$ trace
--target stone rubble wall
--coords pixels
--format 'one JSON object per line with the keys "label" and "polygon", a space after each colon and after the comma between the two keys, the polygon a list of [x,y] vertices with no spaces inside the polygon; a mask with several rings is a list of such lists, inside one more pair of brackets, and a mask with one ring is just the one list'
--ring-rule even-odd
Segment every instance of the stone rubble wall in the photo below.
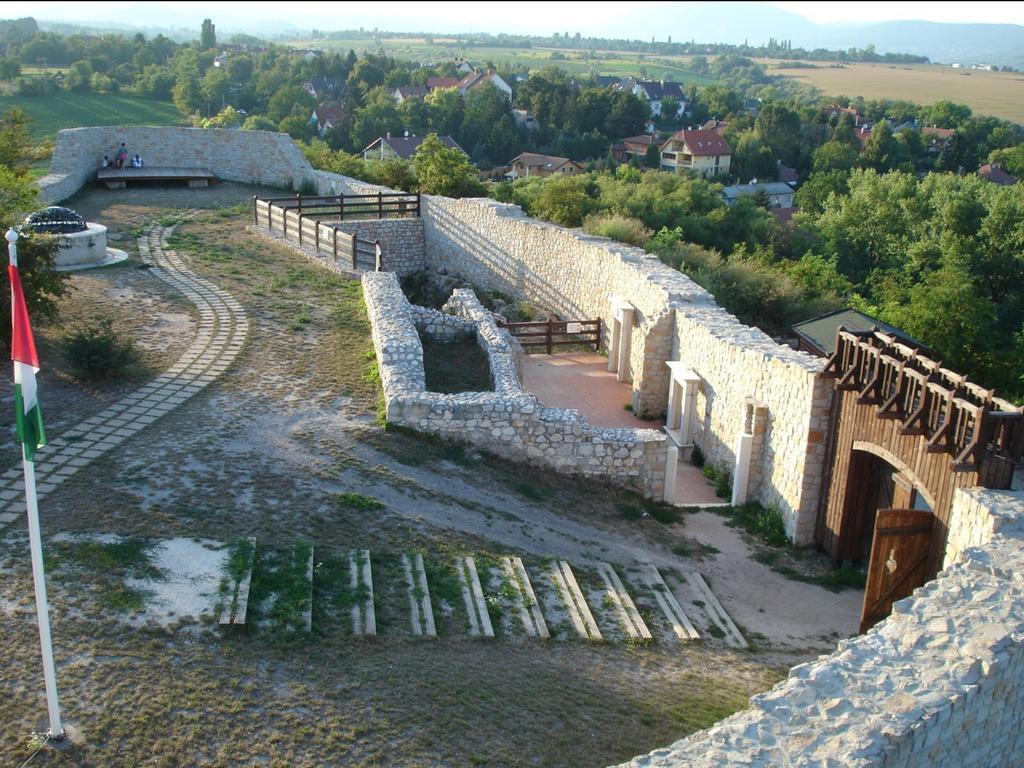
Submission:
{"label": "stone rubble wall", "polygon": [[401,277],[424,268],[424,246],[423,223],[420,218],[397,218],[395,219],[344,221],[336,222],[338,230],[355,236],[362,241],[379,241],[382,254],[382,269],[396,273]]}
{"label": "stone rubble wall", "polygon": [[[388,422],[469,444],[510,459],[637,489],[646,495],[658,497],[664,493],[666,438],[662,432],[643,429],[606,429],[593,427],[575,410],[543,408],[534,395],[522,392],[517,382],[505,392],[442,394],[425,391],[422,351],[413,313],[393,272],[365,273],[361,278],[377,354]],[[475,314],[486,310],[473,308],[464,296],[457,301]]]}
{"label": "stone rubble wall", "polygon": [[[840,642],[835,653],[791,669],[789,678],[768,692],[751,697],[749,708],[687,738],[624,764],[633,767],[699,768],[841,766],[845,768],[974,768],[1024,765],[1024,587],[1024,494],[974,489],[959,492],[954,503],[964,530],[950,531],[951,541],[978,540],[978,546],[968,546],[936,579],[895,604],[891,616],[864,635]],[[1005,520],[1004,525],[991,525],[991,520]]]}
{"label": "stone rubble wall", "polygon": [[1024,492],[994,490],[977,487],[973,488],[957,488],[954,493],[948,526],[945,560],[946,567],[958,561],[964,551],[971,547],[989,543],[998,532],[1010,536],[1024,538]]}
{"label": "stone rubble wall", "polygon": [[417,331],[422,335],[442,343],[451,343],[476,334],[476,327],[474,323],[461,317],[428,307],[410,304],[410,309]]}
{"label": "stone rubble wall", "polygon": [[121,143],[125,143],[130,155],[140,154],[149,167],[198,167],[211,170],[219,179],[293,189],[298,187],[310,174],[311,169],[304,155],[287,134],[259,131],[173,127],[126,127],[108,126],[67,129],[58,132],[49,174],[38,181],[42,200],[49,205],[66,199],[95,177],[105,154],[113,160]]}
{"label": "stone rubble wall", "polygon": [[505,330],[499,328],[492,315],[480,302],[473,291],[469,289],[455,289],[442,309],[458,317],[467,319],[476,329],[478,344],[488,357],[495,393],[518,394],[522,393],[521,377],[516,350],[511,335]]}

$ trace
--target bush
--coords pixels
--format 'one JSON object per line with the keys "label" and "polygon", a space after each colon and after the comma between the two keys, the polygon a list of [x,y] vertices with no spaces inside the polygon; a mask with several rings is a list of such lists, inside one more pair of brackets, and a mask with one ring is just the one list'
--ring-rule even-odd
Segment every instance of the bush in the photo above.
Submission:
{"label": "bush", "polygon": [[642,248],[653,237],[653,232],[642,224],[640,220],[617,214],[601,214],[587,217],[583,223],[583,229],[590,234],[599,235]]}
{"label": "bush", "polygon": [[694,446],[691,453],[691,462],[695,467],[700,468],[705,467],[705,457],[702,450],[699,446]]}
{"label": "bush", "polygon": [[114,329],[112,320],[107,317],[83,323],[71,331],[65,342],[65,352],[72,372],[77,378],[95,380],[124,378],[135,373],[139,363],[139,355],[131,338],[122,335]]}
{"label": "bush", "polygon": [[312,179],[305,178],[296,190],[300,195],[307,196],[316,196],[318,192],[315,182]]}

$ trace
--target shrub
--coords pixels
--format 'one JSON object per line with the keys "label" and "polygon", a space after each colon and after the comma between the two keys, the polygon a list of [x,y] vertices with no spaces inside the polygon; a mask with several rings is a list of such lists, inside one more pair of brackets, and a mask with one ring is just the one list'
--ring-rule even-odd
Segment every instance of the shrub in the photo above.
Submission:
{"label": "shrub", "polygon": [[313,180],[306,178],[300,184],[296,191],[303,196],[316,196],[318,192],[315,182]]}
{"label": "shrub", "polygon": [[109,318],[101,318],[83,323],[71,331],[65,341],[65,353],[72,372],[77,378],[94,380],[123,378],[134,373],[139,365],[139,356],[132,339],[119,333],[113,326],[113,321]]}
{"label": "shrub", "polygon": [[699,446],[694,446],[691,453],[691,462],[695,467],[700,468],[705,467],[705,457],[702,450]]}
{"label": "shrub", "polygon": [[628,217],[618,214],[601,214],[587,217],[583,223],[583,229],[590,234],[599,235],[642,248],[653,236],[653,232],[649,229],[638,219]]}

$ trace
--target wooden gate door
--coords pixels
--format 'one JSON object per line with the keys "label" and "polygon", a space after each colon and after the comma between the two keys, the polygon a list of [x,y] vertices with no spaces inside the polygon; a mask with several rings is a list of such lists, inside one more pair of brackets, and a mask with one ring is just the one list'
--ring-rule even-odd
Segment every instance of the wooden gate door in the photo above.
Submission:
{"label": "wooden gate door", "polygon": [[864,632],[889,615],[893,602],[908,596],[927,581],[928,563],[934,518],[933,513],[911,509],[879,509],[876,515],[860,630]]}

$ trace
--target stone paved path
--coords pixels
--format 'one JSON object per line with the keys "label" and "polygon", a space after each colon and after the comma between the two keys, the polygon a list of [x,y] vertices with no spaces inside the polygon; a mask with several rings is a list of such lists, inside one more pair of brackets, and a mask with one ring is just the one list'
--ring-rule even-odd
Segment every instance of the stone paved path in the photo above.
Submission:
{"label": "stone paved path", "polygon": [[[248,333],[249,323],[240,304],[232,297],[209,281],[191,272],[175,252],[166,248],[166,239],[173,228],[154,226],[138,239],[139,254],[153,274],[178,290],[198,307],[200,319],[196,338],[174,365],[149,383],[54,439],[36,454],[37,491],[40,498],[44,498],[77,472],[114,449],[161,417],[177,408],[212,382],[228,368],[242,349]],[[20,463],[0,475],[0,531],[22,517],[25,511],[23,471]],[[45,413],[45,391],[41,397]]]}

